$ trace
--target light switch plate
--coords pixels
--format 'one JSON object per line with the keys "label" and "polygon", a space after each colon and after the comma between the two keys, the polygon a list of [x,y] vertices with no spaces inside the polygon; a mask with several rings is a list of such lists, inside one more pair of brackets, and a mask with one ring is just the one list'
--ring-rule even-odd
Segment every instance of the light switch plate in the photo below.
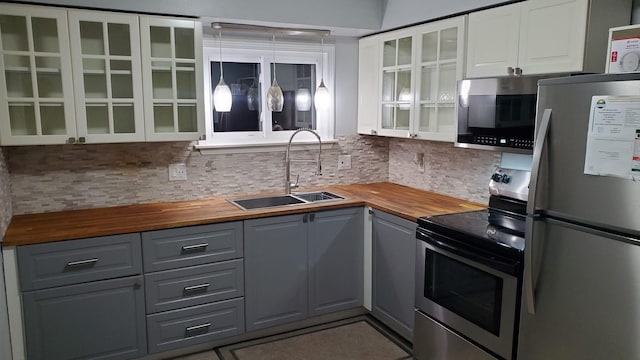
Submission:
{"label": "light switch plate", "polygon": [[351,169],[351,155],[339,155],[338,158],[338,170],[349,169]]}
{"label": "light switch plate", "polygon": [[186,164],[182,163],[178,163],[174,164],[170,164],[168,167],[169,171],[169,181],[174,181],[187,180],[187,177]]}

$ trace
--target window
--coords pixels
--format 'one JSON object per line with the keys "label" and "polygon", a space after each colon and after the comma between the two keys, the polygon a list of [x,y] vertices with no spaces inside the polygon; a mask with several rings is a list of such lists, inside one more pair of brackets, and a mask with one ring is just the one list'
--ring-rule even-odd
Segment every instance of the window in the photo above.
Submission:
{"label": "window", "polygon": [[[333,93],[333,46],[324,46],[324,54],[319,44],[305,44],[277,42],[275,46],[276,54],[275,74],[273,60],[273,46],[271,42],[222,41],[222,54],[224,79],[231,89],[233,102],[230,112],[217,112],[213,105],[211,95],[220,78],[220,52],[218,39],[209,39],[204,41],[205,81],[205,115],[207,139],[199,142],[199,147],[234,146],[244,146],[286,143],[297,128],[310,128],[316,130],[324,140],[334,139],[333,104],[328,109],[316,111],[313,102],[313,97],[322,77],[329,90]],[[266,107],[266,95],[275,75],[285,97],[282,112],[269,112]],[[312,134],[302,133],[295,140],[304,142],[315,139]],[[323,76],[319,73],[322,67]]]}

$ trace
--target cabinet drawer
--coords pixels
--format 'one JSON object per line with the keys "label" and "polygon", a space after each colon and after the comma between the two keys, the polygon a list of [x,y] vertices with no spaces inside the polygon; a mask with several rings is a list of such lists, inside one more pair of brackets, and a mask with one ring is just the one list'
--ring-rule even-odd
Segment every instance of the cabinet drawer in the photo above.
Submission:
{"label": "cabinet drawer", "polygon": [[145,275],[145,289],[147,313],[153,313],[175,309],[243,296],[244,292],[244,283],[243,262],[242,258],[234,260],[179,269],[163,271]]}
{"label": "cabinet drawer", "polygon": [[237,298],[229,300],[177,310],[170,311],[147,316],[148,346],[149,354],[193,345],[244,333],[244,298]]}
{"label": "cabinet drawer", "polygon": [[153,231],[142,233],[142,241],[145,272],[164,270],[238,258],[243,257],[243,243],[242,222],[231,222],[226,223]]}
{"label": "cabinet drawer", "polygon": [[23,291],[32,290],[126,276],[142,273],[140,237],[139,233],[126,234],[100,237],[23,246],[17,248],[20,281]]}

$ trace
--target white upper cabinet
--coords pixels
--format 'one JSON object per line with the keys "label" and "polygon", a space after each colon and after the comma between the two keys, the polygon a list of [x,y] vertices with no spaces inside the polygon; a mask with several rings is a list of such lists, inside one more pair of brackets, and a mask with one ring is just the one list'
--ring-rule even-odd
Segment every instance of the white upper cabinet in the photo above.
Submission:
{"label": "white upper cabinet", "polygon": [[77,126],[79,142],[95,143],[137,141],[145,141],[142,93],[141,59],[140,54],[138,17],[134,15],[120,14],[109,14],[87,11],[69,11],[69,23],[71,43]]}
{"label": "white upper cabinet", "polygon": [[455,124],[455,96],[457,81],[463,78],[464,45],[465,37],[465,16],[461,16],[365,38],[360,40],[358,115],[358,133],[441,141],[454,141]]}
{"label": "white upper cabinet", "polygon": [[156,141],[184,141],[200,139],[204,132],[202,50],[202,29],[200,21],[131,14],[64,9],[39,6],[0,4],[0,135],[0,145],[31,145],[77,143],[102,143]]}
{"label": "white upper cabinet", "polygon": [[357,129],[359,134],[365,134],[376,135],[378,126],[378,100],[378,79],[377,74],[379,70],[379,39],[376,37],[369,37],[360,40],[359,45],[358,89],[358,120]]}
{"label": "white upper cabinet", "polygon": [[474,12],[469,15],[466,78],[478,77],[559,73],[603,72],[607,44],[606,35],[608,28],[628,24],[631,11],[631,0],[530,0],[482,11]]}
{"label": "white upper cabinet", "polygon": [[146,126],[146,137],[148,141],[163,141],[196,140],[201,138],[204,132],[203,96],[204,92],[202,62],[202,27],[198,21],[169,19],[156,17],[141,17],[141,43],[144,95]]}
{"label": "white upper cabinet", "polygon": [[52,144],[61,144],[75,138],[76,134],[71,65],[67,27],[67,14],[66,10],[2,4],[0,8],[0,68],[2,72],[0,79],[0,141],[1,145]]}

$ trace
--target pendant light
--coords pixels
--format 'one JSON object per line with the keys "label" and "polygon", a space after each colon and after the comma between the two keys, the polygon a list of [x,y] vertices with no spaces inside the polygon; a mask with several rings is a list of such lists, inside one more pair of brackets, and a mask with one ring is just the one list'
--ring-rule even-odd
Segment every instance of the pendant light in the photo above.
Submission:
{"label": "pendant light", "polygon": [[221,31],[219,32],[220,48],[220,80],[214,89],[213,98],[214,107],[217,112],[228,112],[231,110],[232,100],[232,95],[229,86],[225,82],[223,77],[222,54],[221,35]]}
{"label": "pendant light", "polygon": [[330,94],[328,89],[325,85],[323,79],[323,73],[324,51],[324,35],[321,38],[321,48],[322,52],[321,57],[321,63],[320,70],[321,80],[320,84],[316,90],[314,98],[314,104],[317,112],[319,110],[324,110],[328,109],[330,102]]}
{"label": "pendant light", "polygon": [[275,45],[275,34],[273,34],[272,42],[273,44],[273,81],[271,86],[268,90],[267,95],[267,107],[270,111],[275,112],[281,112],[283,108],[284,102],[284,98],[282,90],[277,82],[276,75],[276,68]]}

